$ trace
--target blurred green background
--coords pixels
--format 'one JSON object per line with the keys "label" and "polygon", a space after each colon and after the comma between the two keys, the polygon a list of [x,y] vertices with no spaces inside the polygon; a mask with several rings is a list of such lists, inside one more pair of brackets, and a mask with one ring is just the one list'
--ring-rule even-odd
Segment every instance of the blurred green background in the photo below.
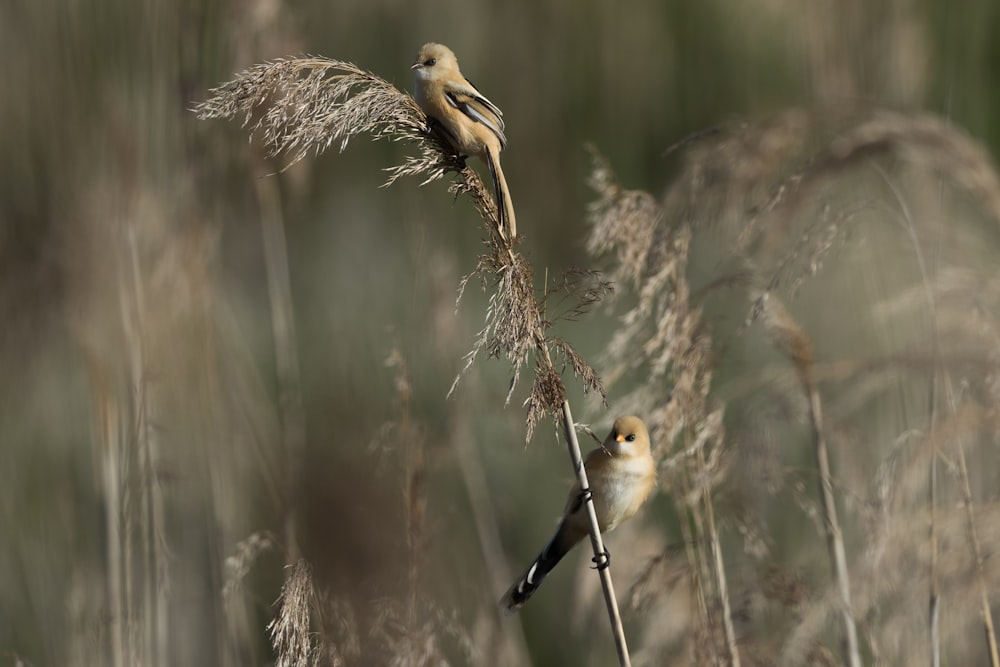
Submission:
{"label": "blurred green background", "polygon": [[[442,656],[457,664],[609,664],[615,654],[599,605],[574,615],[581,595],[599,599],[595,586],[575,554],[516,619],[498,620],[491,604],[549,536],[571,477],[563,449],[547,426],[525,448],[521,385],[506,408],[507,366],[481,359],[450,399],[445,397],[481,324],[485,295],[473,284],[455,315],[457,286],[481,251],[479,222],[470,203],[412,179],[383,190],[384,169],[403,160],[406,145],[353,141],[342,154],[330,151],[283,172],[236,123],[197,121],[190,110],[213,87],[254,63],[304,52],[349,61],[411,91],[410,63],[422,42],[441,41],[454,49],[466,75],[505,112],[510,142],[503,159],[527,253],[540,277],[574,267],[601,268],[586,252],[587,141],[605,153],[625,185],[660,194],[680,167],[667,148],[693,131],[798,107],[858,106],[931,111],[948,118],[996,154],[1000,144],[1000,5],[993,1],[633,1],[510,0],[504,3],[274,0],[137,2],[126,0],[11,1],[0,6],[0,152],[5,166],[0,191],[0,644],[3,664],[269,664],[273,659],[266,629],[289,562],[304,554],[323,586],[352,610],[358,651],[346,664],[387,663],[386,618],[417,580],[421,619],[401,619],[399,627],[435,626]],[[617,563],[644,562],[680,539],[674,507],[660,495],[640,517],[649,539],[609,538]],[[602,310],[556,329],[597,367],[616,323],[613,310]],[[572,389],[576,415],[603,434],[616,411],[613,388],[610,413]],[[645,631],[629,638],[652,664],[671,655]],[[287,262],[289,301],[267,276],[268,262]],[[252,534],[271,545],[253,558],[238,556]],[[284,231],[286,251],[268,259],[275,228]],[[620,597],[637,576],[623,564]],[[747,359],[720,376],[750,372]],[[474,492],[493,514],[478,515]],[[417,522],[420,544],[407,543]]]}

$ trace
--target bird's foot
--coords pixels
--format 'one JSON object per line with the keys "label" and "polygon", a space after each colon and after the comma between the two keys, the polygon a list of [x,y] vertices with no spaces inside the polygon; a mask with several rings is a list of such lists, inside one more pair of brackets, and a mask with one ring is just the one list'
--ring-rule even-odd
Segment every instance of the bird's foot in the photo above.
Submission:
{"label": "bird's foot", "polygon": [[610,552],[606,549],[600,554],[593,557],[592,560],[595,564],[591,569],[600,570],[605,570],[610,566],[611,558]]}

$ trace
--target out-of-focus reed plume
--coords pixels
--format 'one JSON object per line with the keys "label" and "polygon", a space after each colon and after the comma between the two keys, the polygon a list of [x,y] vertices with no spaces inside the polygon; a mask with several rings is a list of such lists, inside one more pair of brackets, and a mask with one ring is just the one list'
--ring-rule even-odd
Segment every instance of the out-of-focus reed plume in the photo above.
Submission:
{"label": "out-of-focus reed plume", "polygon": [[[821,662],[837,652],[828,635],[833,620],[848,638],[840,655],[852,665],[868,652],[889,663],[919,662],[938,652],[974,662],[995,651],[989,601],[996,576],[981,557],[996,538],[987,520],[998,499],[971,471],[990,469],[996,428],[988,407],[995,398],[999,323],[988,305],[997,299],[991,267],[999,250],[1000,180],[984,149],[966,135],[933,115],[875,111],[836,115],[792,109],[762,120],[718,128],[678,145],[681,168],[662,200],[618,186],[605,160],[594,158],[591,250],[615,256],[614,271],[634,302],[608,349],[609,378],[632,387],[633,408],[653,414],[654,438],[666,454],[663,477],[678,505],[692,597],[690,616],[701,621],[681,650],[695,664],[715,656]],[[794,597],[762,588],[756,575],[778,550],[797,567],[771,566],[769,577],[798,581]],[[782,542],[785,499],[793,501],[818,539]],[[677,586],[657,557],[636,592],[644,608],[659,608],[649,582],[658,577],[667,592]],[[802,577],[801,571],[826,543],[830,575]],[[934,610],[948,597],[952,624],[938,627]],[[724,569],[717,544],[741,538],[744,552],[728,548]],[[647,616],[650,634],[664,619]],[[815,461],[803,471],[810,448]]]}

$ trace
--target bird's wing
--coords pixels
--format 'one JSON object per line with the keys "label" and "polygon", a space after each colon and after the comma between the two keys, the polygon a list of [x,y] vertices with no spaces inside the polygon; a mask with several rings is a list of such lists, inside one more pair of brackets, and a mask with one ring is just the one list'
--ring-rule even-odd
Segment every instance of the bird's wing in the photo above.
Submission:
{"label": "bird's wing", "polygon": [[503,114],[499,107],[486,98],[470,80],[464,78],[464,81],[450,81],[448,86],[454,93],[465,95],[475,100],[490,110],[500,121],[501,128],[503,124],[502,118]]}
{"label": "bird's wing", "polygon": [[503,131],[505,126],[500,109],[481,94],[471,84],[449,81],[445,86],[445,97],[452,106],[474,120],[488,127],[500,140],[502,147],[506,147],[506,138]]}

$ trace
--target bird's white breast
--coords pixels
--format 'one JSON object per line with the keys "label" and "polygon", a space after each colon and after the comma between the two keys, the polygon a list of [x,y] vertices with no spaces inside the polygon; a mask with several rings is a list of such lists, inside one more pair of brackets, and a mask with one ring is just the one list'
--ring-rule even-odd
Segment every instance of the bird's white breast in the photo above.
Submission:
{"label": "bird's white breast", "polygon": [[620,459],[607,469],[602,477],[601,494],[595,494],[595,502],[599,520],[604,530],[611,530],[619,523],[631,517],[643,503],[650,490],[654,473],[649,458],[637,457]]}

